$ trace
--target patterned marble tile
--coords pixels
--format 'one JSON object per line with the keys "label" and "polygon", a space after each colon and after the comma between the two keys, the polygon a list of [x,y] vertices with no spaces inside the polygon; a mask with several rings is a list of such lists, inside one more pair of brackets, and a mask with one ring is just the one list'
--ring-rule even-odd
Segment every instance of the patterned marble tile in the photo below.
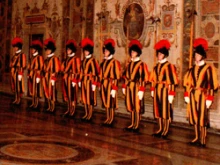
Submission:
{"label": "patterned marble tile", "polygon": [[93,123],[83,123],[80,119],[84,112],[82,108],[77,109],[77,113],[74,118],[66,117],[62,117],[62,113],[64,112],[66,107],[58,106],[55,114],[45,113],[42,106],[38,112],[27,108],[30,101],[23,99],[20,107],[10,105],[12,98],[8,96],[0,95],[0,97],[5,99],[0,100],[0,165],[38,165],[42,164],[59,165],[144,165],[169,165],[173,164],[178,165],[207,165],[205,164],[214,165],[220,163],[220,144],[219,136],[210,134],[207,147],[206,149],[190,146],[186,143],[193,135],[192,130],[179,129],[172,126],[168,140],[157,138],[150,136],[157,128],[156,123],[141,122],[141,129],[139,134],[123,131],[123,128],[129,124],[129,119],[122,117],[116,117],[116,122],[113,128],[101,127],[100,125],[106,117],[103,113],[94,112]]}

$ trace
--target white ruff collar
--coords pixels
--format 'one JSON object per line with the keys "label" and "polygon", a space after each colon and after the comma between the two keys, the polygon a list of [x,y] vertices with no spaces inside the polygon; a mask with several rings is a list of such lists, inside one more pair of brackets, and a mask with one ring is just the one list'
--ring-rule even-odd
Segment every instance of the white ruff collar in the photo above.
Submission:
{"label": "white ruff collar", "polygon": [[165,58],[159,61],[158,62],[162,64],[166,62],[167,62],[167,58]]}
{"label": "white ruff collar", "polygon": [[54,53],[50,53],[52,54],[47,55],[48,58],[54,56]]}
{"label": "white ruff collar", "polygon": [[199,61],[198,63],[196,62],[194,63],[198,66],[201,66],[205,64],[205,61],[203,60]]}
{"label": "white ruff collar", "polygon": [[104,59],[109,60],[113,58],[113,55],[111,55],[107,57],[104,57]]}
{"label": "white ruff collar", "polygon": [[71,53],[73,54],[68,55],[68,57],[72,57],[76,54],[75,53]]}
{"label": "white ruff collar", "polygon": [[131,61],[135,62],[140,61],[140,57],[134,57],[136,58],[131,58]]}
{"label": "white ruff collar", "polygon": [[36,52],[32,55],[35,56],[39,55],[38,54],[38,52]]}
{"label": "white ruff collar", "polygon": [[92,54],[90,54],[84,57],[87,59],[91,58]]}
{"label": "white ruff collar", "polygon": [[17,50],[16,53],[17,54],[21,52],[21,50]]}

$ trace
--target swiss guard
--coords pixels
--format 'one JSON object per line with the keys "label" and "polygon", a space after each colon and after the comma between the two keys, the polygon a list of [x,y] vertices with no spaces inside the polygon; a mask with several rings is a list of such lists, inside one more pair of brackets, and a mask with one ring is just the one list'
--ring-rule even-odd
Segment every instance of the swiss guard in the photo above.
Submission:
{"label": "swiss guard", "polygon": [[142,53],[142,44],[137,40],[131,40],[129,44],[129,53],[131,58],[131,62],[128,65],[123,75],[125,82],[122,87],[122,91],[125,96],[125,102],[127,110],[127,111],[131,113],[131,125],[130,125],[124,129],[126,130],[135,132],[139,132],[139,125],[141,118],[141,114],[145,113],[144,112],[144,95],[145,87],[148,81],[149,77],[148,69],[146,64],[145,63],[141,61],[140,57]]}
{"label": "swiss guard", "polygon": [[61,69],[63,73],[63,82],[62,86],[63,88],[63,92],[64,102],[65,100],[68,104],[68,108],[66,112],[65,111],[64,116],[67,115],[73,116],[74,115],[77,102],[78,87],[78,83],[80,78],[80,65],[81,61],[80,58],[76,57],[77,44],[76,44],[75,40],[71,40],[73,39],[69,40],[68,40],[66,44],[66,52],[67,56],[66,60],[62,63]]}
{"label": "swiss guard", "polygon": [[55,44],[55,40],[51,38],[49,38],[44,41],[44,42],[46,57],[45,61],[44,62],[44,74],[43,83],[44,91],[46,98],[48,102],[48,106],[47,111],[52,112],[54,111],[55,107],[55,102],[57,98],[57,93],[56,84],[59,72],[61,67],[59,58],[55,55],[56,46]]}
{"label": "swiss guard", "polygon": [[103,124],[103,125],[108,126],[112,126],[114,119],[114,115],[115,111],[118,107],[118,100],[117,96],[118,90],[118,82],[120,78],[120,63],[118,60],[114,59],[115,47],[115,41],[112,39],[108,39],[104,41],[103,51],[104,55],[104,59],[100,65],[100,83],[101,85],[100,90],[102,102],[103,107],[106,109],[106,115],[107,117]]}
{"label": "swiss guard", "polygon": [[15,99],[13,102],[13,104],[20,105],[21,97],[24,92],[25,88],[24,87],[24,71],[26,67],[26,56],[22,51],[23,42],[21,38],[17,37],[12,40],[12,44],[13,50],[15,54],[12,57],[10,62],[11,74],[11,84],[12,90],[15,94]]}
{"label": "swiss guard", "polygon": [[205,62],[206,56],[206,52],[208,48],[208,44],[206,40],[202,38],[195,39],[193,44],[194,52],[193,56],[195,60],[195,64],[188,70],[184,77],[184,86],[186,90],[184,96],[185,101],[187,104],[187,113],[190,125],[193,125],[195,130],[195,138],[189,143],[192,145],[197,145],[202,147],[206,147],[206,141],[207,129],[210,123],[209,115],[209,111],[210,107],[213,102],[214,98],[214,92],[218,87],[218,83],[216,69],[212,64],[208,64]]}
{"label": "swiss guard", "polygon": [[99,66],[97,61],[93,56],[93,49],[94,45],[93,41],[88,38],[86,38],[81,41],[81,45],[83,52],[84,58],[81,64],[81,74],[80,79],[79,86],[81,86],[81,100],[85,107],[85,114],[82,118],[83,121],[91,121],[92,116],[94,107],[95,106],[97,105],[97,99],[96,88],[98,83],[99,71]]}
{"label": "swiss guard", "polygon": [[158,120],[159,126],[159,130],[153,134],[153,136],[158,137],[167,138],[169,130],[169,126],[171,122],[172,118],[172,104],[174,99],[175,93],[175,88],[178,84],[178,80],[175,66],[169,62],[168,62],[167,58],[169,55],[169,50],[171,46],[168,40],[161,40],[155,44],[156,53],[158,61],[156,65],[153,69],[150,76],[151,88],[151,95],[153,98],[153,103],[154,117]]}
{"label": "swiss guard", "polygon": [[39,98],[41,98],[43,94],[42,77],[42,73],[44,64],[44,60],[41,54],[40,53],[42,50],[43,46],[42,42],[38,40],[34,40],[31,44],[31,52],[32,56],[31,58],[31,62],[28,67],[29,72],[28,77],[28,81],[29,93],[31,97],[32,95],[32,103],[30,106],[30,108],[37,108],[38,106]]}

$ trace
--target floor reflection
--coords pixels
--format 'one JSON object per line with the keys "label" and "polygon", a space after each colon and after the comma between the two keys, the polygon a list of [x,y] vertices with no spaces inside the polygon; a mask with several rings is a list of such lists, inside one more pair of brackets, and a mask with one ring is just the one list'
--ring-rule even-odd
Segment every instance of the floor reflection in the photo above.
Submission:
{"label": "floor reflection", "polygon": [[149,122],[142,121],[140,128],[140,133],[127,132],[122,129],[130,122],[127,118],[117,117],[113,128],[104,127],[99,124],[105,119],[105,115],[96,110],[92,123],[87,123],[80,120],[83,113],[82,107],[77,107],[77,114],[73,117],[63,117],[62,115],[66,108],[64,104],[58,104],[55,114],[45,112],[43,103],[40,109],[34,110],[27,108],[30,103],[28,99],[23,99],[21,106],[14,106],[10,104],[12,97],[0,93],[0,165],[18,165],[23,164],[27,165],[48,164],[57,165],[66,164],[105,165],[179,165],[187,165],[220,164],[220,140],[219,135],[213,134],[209,134],[206,148],[202,148],[188,145],[187,143],[193,136],[193,130],[171,127],[171,132],[167,140],[150,136],[157,128],[157,124]]}

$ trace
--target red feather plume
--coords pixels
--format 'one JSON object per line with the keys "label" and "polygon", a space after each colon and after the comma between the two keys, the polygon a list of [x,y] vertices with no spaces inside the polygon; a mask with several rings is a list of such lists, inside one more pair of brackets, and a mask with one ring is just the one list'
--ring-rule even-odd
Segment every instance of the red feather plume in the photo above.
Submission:
{"label": "red feather plume", "polygon": [[47,38],[49,39],[44,40],[44,45],[48,45],[49,42],[51,42],[55,45],[56,45],[55,42],[56,41],[52,38]]}
{"label": "red feather plume", "polygon": [[158,50],[165,47],[168,51],[169,50],[171,46],[170,42],[167,40],[164,39],[159,41],[155,44],[154,48],[157,50]]}
{"label": "red feather plume", "polygon": [[71,39],[67,41],[66,44],[67,45],[73,44],[76,48],[77,46],[76,41],[72,39]]}
{"label": "red feather plume", "polygon": [[32,41],[31,45],[34,46],[32,45],[37,45],[41,48],[43,48],[43,45],[41,41],[39,40],[35,40],[33,41]]}
{"label": "red feather plume", "polygon": [[19,43],[23,44],[23,40],[20,38],[19,37],[15,37],[12,41],[12,45],[17,45]]}
{"label": "red feather plume", "polygon": [[194,40],[193,47],[196,48],[196,47],[201,45],[205,51],[206,50],[208,49],[208,44],[207,40],[206,40],[202,38],[198,38]]}
{"label": "red feather plume", "polygon": [[104,45],[106,45],[110,43],[112,46],[113,47],[115,47],[115,41],[112,39],[107,39],[104,41]]}
{"label": "red feather plume", "polygon": [[141,49],[142,49],[142,45],[139,41],[134,39],[135,40],[131,40],[129,44],[129,48],[134,45],[136,45]]}
{"label": "red feather plume", "polygon": [[86,38],[82,40],[81,43],[81,47],[83,48],[87,45],[89,45],[93,47],[94,46],[94,42],[88,38]]}

